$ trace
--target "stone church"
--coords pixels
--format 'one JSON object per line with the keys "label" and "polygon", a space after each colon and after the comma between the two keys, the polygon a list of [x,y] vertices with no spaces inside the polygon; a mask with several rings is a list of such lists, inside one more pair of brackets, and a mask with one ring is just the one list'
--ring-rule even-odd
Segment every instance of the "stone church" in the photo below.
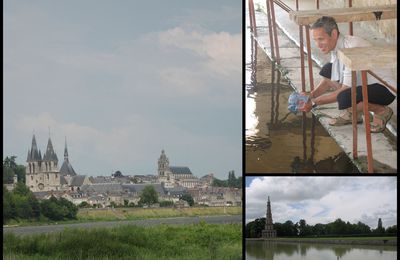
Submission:
{"label": "stone church", "polygon": [[185,166],[169,166],[169,159],[167,158],[164,150],[162,150],[160,156],[158,160],[158,178],[159,182],[164,183],[164,187],[169,188],[180,186],[187,188],[193,188],[199,186],[201,182],[197,177],[193,175],[189,168]]}
{"label": "stone church", "polygon": [[68,156],[67,144],[65,140],[64,160],[60,170],[58,166],[58,157],[54,151],[52,142],[50,137],[49,137],[45,154],[42,157],[41,152],[37,145],[35,135],[33,135],[31,149],[28,151],[26,173],[26,184],[32,192],[54,191],[71,190],[84,184],[88,184],[90,182],[86,176],[77,175],[69,161]]}

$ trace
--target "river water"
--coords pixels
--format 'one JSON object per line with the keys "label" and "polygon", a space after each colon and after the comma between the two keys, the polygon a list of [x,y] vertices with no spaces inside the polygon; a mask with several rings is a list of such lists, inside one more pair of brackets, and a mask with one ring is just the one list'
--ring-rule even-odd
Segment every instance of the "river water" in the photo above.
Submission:
{"label": "river water", "polygon": [[345,260],[393,260],[397,259],[397,248],[394,246],[378,246],[344,245],[315,244],[299,243],[286,243],[266,241],[246,241],[246,260],[254,260],[258,259],[269,260],[338,260],[336,259]]}
{"label": "river water", "polygon": [[245,173],[358,173],[357,169],[343,151],[330,136],[314,116],[310,112],[306,115],[289,113],[287,106],[288,97],[293,91],[287,81],[283,79],[276,67],[247,31],[246,36],[246,66],[245,81],[246,85],[245,94],[245,125],[246,129],[245,136],[246,140],[245,157]]}

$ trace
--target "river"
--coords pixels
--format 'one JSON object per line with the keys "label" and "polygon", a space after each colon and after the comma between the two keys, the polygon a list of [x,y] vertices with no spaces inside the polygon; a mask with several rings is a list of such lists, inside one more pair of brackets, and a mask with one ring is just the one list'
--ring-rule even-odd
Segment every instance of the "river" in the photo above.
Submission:
{"label": "river", "polygon": [[346,245],[297,243],[287,243],[267,241],[246,241],[246,260],[254,260],[258,259],[269,260],[347,260],[393,260],[397,259],[397,250],[396,246],[378,246]]}

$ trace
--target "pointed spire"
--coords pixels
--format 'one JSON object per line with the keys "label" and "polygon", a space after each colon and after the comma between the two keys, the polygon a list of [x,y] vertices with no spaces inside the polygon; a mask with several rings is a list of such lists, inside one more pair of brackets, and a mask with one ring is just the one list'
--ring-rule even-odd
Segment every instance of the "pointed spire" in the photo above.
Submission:
{"label": "pointed spire", "polygon": [[31,149],[29,153],[28,151],[28,157],[27,161],[40,161],[41,159],[41,155],[39,153],[37,146],[35,135],[33,133]]}
{"label": "pointed spire", "polygon": [[55,154],[52,143],[51,138],[49,137],[47,146],[45,156],[44,154],[43,160],[48,161],[58,161],[57,155]]}
{"label": "pointed spire", "polygon": [[67,145],[66,136],[65,138],[65,143],[64,156],[64,160],[68,162],[68,154]]}

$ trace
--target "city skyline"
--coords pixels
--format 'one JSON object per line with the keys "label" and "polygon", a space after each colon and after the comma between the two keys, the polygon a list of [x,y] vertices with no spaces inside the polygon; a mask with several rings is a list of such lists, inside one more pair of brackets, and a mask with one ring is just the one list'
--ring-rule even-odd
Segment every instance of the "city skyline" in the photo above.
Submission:
{"label": "city skyline", "polygon": [[66,136],[71,162],[78,173],[89,175],[107,175],[116,170],[129,174],[154,174],[157,170],[157,159],[162,149],[166,151],[173,165],[188,166],[197,177],[213,172],[217,178],[226,178],[229,171],[234,170],[237,176],[242,176],[242,107],[241,103],[242,87],[242,31],[241,3],[226,0],[212,1],[196,1],[140,2],[79,1],[42,1],[38,2],[6,0],[4,4],[4,119],[3,156],[17,156],[16,163],[24,165],[34,131],[40,150],[44,150],[50,133],[56,154],[62,154]]}
{"label": "city skyline", "polygon": [[326,224],[334,221],[339,218],[346,222],[355,223],[359,221],[373,228],[377,227],[378,219],[381,218],[384,227],[397,225],[397,177],[378,177],[372,176],[367,178],[350,176],[340,177],[317,176],[313,177],[284,177],[275,176],[271,177],[246,177],[246,215],[245,224],[257,218],[265,217],[267,198],[269,195],[271,201],[272,215],[273,222],[285,223],[288,219],[295,223],[302,219],[306,220],[307,224],[314,225],[318,223]]}

